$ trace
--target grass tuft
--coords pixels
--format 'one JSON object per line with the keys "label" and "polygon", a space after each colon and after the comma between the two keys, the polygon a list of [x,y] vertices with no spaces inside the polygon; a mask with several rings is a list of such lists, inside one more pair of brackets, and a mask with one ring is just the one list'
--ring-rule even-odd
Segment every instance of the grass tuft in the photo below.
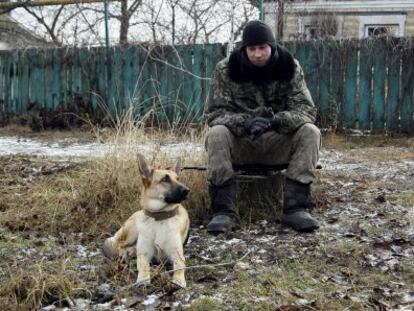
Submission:
{"label": "grass tuft", "polygon": [[66,261],[50,263],[42,262],[33,265],[16,267],[17,266],[9,266],[8,270],[3,277],[4,282],[0,282],[0,297],[2,297],[4,310],[14,309],[21,310],[38,310],[44,306],[52,304],[62,307],[70,307],[73,303],[70,297],[88,296],[88,292],[85,285],[76,275],[76,271],[71,269]]}

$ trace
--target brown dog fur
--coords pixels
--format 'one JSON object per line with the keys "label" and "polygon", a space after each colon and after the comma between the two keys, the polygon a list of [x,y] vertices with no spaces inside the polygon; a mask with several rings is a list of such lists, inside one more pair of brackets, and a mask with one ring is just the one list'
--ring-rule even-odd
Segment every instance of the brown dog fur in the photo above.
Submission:
{"label": "brown dog fur", "polygon": [[185,274],[185,260],[183,250],[183,245],[188,235],[189,227],[189,218],[187,212],[180,202],[185,199],[189,191],[187,187],[178,181],[179,163],[175,171],[167,170],[151,169],[143,156],[139,154],[139,167],[144,186],[142,190],[140,202],[142,209],[132,215],[116,233],[113,237],[106,239],[103,246],[103,252],[108,257],[126,256],[126,249],[136,244],[138,276],[137,284],[150,284],[150,262],[153,257],[168,258],[173,264],[174,269],[172,282],[181,287],[186,287]]}

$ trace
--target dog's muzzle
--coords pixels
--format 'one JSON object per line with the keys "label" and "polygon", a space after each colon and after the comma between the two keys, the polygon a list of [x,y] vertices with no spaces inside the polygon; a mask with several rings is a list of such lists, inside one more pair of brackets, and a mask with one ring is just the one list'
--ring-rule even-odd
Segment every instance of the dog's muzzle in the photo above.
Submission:
{"label": "dog's muzzle", "polygon": [[190,191],[187,187],[181,186],[180,186],[175,189],[169,192],[165,195],[164,201],[167,203],[179,203],[185,200],[187,197]]}

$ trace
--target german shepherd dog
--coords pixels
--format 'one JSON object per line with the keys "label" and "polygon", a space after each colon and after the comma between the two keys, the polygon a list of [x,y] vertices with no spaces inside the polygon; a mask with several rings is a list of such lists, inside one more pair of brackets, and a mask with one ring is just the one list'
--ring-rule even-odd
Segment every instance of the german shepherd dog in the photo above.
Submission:
{"label": "german shepherd dog", "polygon": [[138,277],[137,278],[137,285],[150,285],[150,261],[155,258],[167,258],[173,265],[172,283],[182,288],[186,288],[185,271],[185,260],[183,250],[183,246],[188,235],[189,227],[189,219],[187,211],[180,203],[187,198],[189,190],[186,186],[178,181],[178,174],[181,169],[178,162],[175,171],[170,170],[152,169],[143,156],[139,154],[139,169],[143,183],[143,187],[140,200],[142,209],[133,214],[116,233],[113,237],[106,239],[103,246],[103,252],[107,257],[112,258],[120,256],[125,257],[127,253],[127,248],[136,244]]}

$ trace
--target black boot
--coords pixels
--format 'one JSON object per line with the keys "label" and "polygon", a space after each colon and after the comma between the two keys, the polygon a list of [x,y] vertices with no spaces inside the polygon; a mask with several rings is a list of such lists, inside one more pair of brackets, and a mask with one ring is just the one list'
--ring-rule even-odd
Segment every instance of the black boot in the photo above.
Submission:
{"label": "black boot", "polygon": [[207,232],[214,234],[225,233],[230,232],[238,226],[239,221],[235,206],[236,200],[236,183],[234,179],[230,179],[223,184],[219,186],[209,184],[209,192],[211,201],[211,205],[213,212],[213,217],[207,226]]}
{"label": "black boot", "polygon": [[312,210],[315,206],[310,194],[310,184],[304,184],[297,181],[286,178],[284,192],[282,224],[290,227],[299,232],[310,232],[319,228],[319,224],[310,214],[307,210]]}

